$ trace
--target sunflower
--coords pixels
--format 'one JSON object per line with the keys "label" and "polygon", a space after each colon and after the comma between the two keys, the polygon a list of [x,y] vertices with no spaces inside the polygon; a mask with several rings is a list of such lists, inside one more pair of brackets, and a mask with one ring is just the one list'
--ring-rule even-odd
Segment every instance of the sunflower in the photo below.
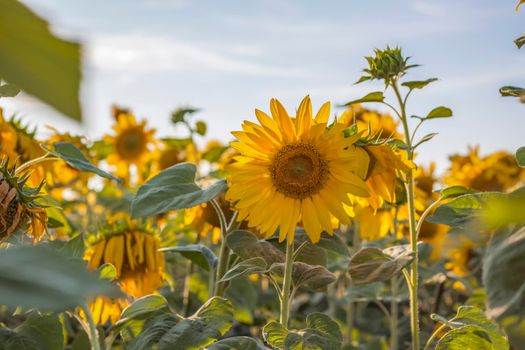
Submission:
{"label": "sunflower", "polygon": [[129,181],[130,173],[130,168],[133,164],[138,170],[142,170],[141,168],[149,159],[151,154],[150,150],[154,140],[153,136],[156,129],[147,129],[145,119],[138,123],[134,115],[130,113],[121,113],[117,115],[117,122],[113,127],[115,135],[106,135],[104,139],[106,143],[112,145],[114,149],[113,153],[108,156],[107,161],[110,164],[116,166],[116,175]]}
{"label": "sunflower", "polygon": [[[85,252],[84,259],[88,261],[89,268],[96,269],[107,263],[111,264],[115,267],[117,283],[123,292],[132,298],[138,298],[155,292],[163,283],[165,276],[165,261],[164,254],[159,251],[160,242],[154,231],[149,227],[130,220],[120,220],[103,228],[101,238],[95,241]],[[99,319],[99,324],[104,324],[109,320],[114,323],[118,318],[123,308],[128,304],[127,300],[119,299],[115,300],[106,298],[101,302],[98,297],[89,304],[95,319]]]}
{"label": "sunflower", "polygon": [[17,133],[15,128],[7,122],[5,120],[3,116],[3,111],[0,107],[0,154],[2,157],[6,157],[6,159],[10,159],[11,165],[15,164],[13,162],[17,159],[18,155],[16,151],[17,139]]}
{"label": "sunflower", "polygon": [[355,124],[357,127],[358,131],[370,131],[370,134],[380,138],[381,139],[402,139],[402,135],[397,130],[399,125],[399,121],[395,120],[389,113],[382,113],[362,107],[361,105],[353,105],[353,106],[344,111],[339,118],[340,121],[348,126]]}
{"label": "sunflower", "polygon": [[37,241],[41,238],[43,233],[47,230],[46,223],[47,218],[45,210],[34,201],[39,197],[43,182],[36,188],[31,188],[26,185],[29,175],[20,176],[15,175],[15,169],[10,169],[6,160],[0,163],[0,239],[5,239],[25,226],[30,223],[26,233],[31,237],[33,241]]}
{"label": "sunflower", "polygon": [[257,227],[262,234],[269,237],[280,227],[279,242],[287,238],[289,243],[293,242],[295,227],[300,221],[312,243],[319,242],[321,231],[326,230],[329,234],[333,234],[331,216],[335,216],[343,223],[349,224],[349,218],[343,207],[343,203],[351,204],[347,194],[365,197],[369,195],[369,190],[364,180],[368,171],[369,157],[364,150],[353,145],[361,135],[344,138],[345,125],[336,122],[327,129],[327,124],[330,114],[330,104],[325,102],[313,120],[311,100],[307,95],[301,103],[295,118],[290,117],[279,101],[272,99],[270,105],[272,117],[257,109],[255,114],[261,125],[247,121],[242,125],[243,131],[231,133],[239,140],[231,143],[232,147],[240,153],[228,167],[229,177],[229,188],[226,196],[239,213],[238,220],[247,220],[249,227]]}
{"label": "sunflower", "polygon": [[460,185],[480,191],[495,191],[502,192],[510,190],[519,183],[523,176],[523,170],[517,166],[515,157],[511,154],[506,152],[496,152],[484,157],[479,156],[479,147],[470,148],[466,155],[454,155],[450,157],[451,164],[445,177],[445,183],[448,185]]}
{"label": "sunflower", "polygon": [[[184,216],[184,221],[185,225],[191,225],[194,230],[198,232],[201,237],[210,237],[211,241],[216,244],[220,241],[221,235],[221,231],[219,218],[215,210],[212,205],[208,203],[206,203],[193,207],[194,208],[185,209]],[[233,215],[233,213],[223,195],[216,198],[216,199],[224,214],[228,223]]]}

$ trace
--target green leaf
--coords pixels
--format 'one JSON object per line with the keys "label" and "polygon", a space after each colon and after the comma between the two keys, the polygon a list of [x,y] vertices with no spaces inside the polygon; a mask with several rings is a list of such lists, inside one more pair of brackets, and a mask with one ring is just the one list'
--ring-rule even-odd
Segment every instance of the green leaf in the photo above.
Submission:
{"label": "green leaf", "polygon": [[353,84],[356,85],[366,81],[371,80],[371,77],[367,76],[364,76],[360,77],[358,81]]}
{"label": "green leaf", "polygon": [[235,278],[243,276],[257,273],[258,274],[265,273],[268,269],[267,264],[263,258],[259,257],[256,257],[244,260],[243,260],[238,263],[225,273],[221,280],[223,282],[231,280]]}
{"label": "green leaf", "polygon": [[41,348],[37,342],[37,341],[27,336],[18,333],[14,331],[7,328],[0,328],[0,350],[41,350]]}
{"label": "green leaf", "polygon": [[83,236],[82,234],[77,234],[77,235],[70,239],[63,247],[61,251],[65,254],[69,256],[71,256],[75,258],[82,259],[84,255],[85,247]]}
{"label": "green leaf", "polygon": [[504,195],[496,192],[484,192],[482,193],[478,193],[461,195],[453,199],[449,202],[440,206],[435,210],[434,214],[427,219],[427,221],[433,224],[443,224],[455,227],[464,227],[464,225],[475,217],[481,215],[483,204],[490,200],[500,198]]}
{"label": "green leaf", "polygon": [[[335,275],[323,266],[317,265],[311,265],[301,262],[293,262],[292,279],[294,288],[305,287],[314,290],[319,290],[324,288],[329,284],[333,283],[336,279]],[[270,273],[282,278],[284,274],[285,263],[275,263],[270,268]]]}
{"label": "green leaf", "polygon": [[434,350],[464,350],[468,349],[483,350],[506,350],[509,348],[495,348],[491,343],[489,337],[483,329],[475,325],[469,325],[448,331],[440,340]]}
{"label": "green leaf", "polygon": [[206,246],[199,244],[193,244],[193,245],[170,247],[166,248],[162,248],[161,251],[168,252],[174,252],[179,253],[199,266],[207,271],[214,270],[217,264],[218,259],[214,252]]}
{"label": "green leaf", "polygon": [[207,130],[207,126],[205,122],[201,121],[197,121],[195,125],[195,129],[196,133],[202,136],[204,136],[205,135]]}
{"label": "green leaf", "polygon": [[76,120],[82,120],[79,98],[79,90],[81,78],[81,49],[79,44],[61,39],[52,34],[46,21],[36,15],[27,7],[17,0],[0,0],[0,24],[0,76],[11,84],[15,84],[23,90],[55,108],[66,115]]}
{"label": "green leaf", "polygon": [[50,153],[64,160],[71,166],[76,169],[81,171],[94,173],[102,177],[107,178],[112,180],[121,181],[121,180],[106,172],[94,166],[75,145],[67,142],[57,142],[53,144],[53,149],[50,149],[42,145],[43,148]]}
{"label": "green leaf", "polygon": [[39,315],[31,317],[21,325],[14,330],[19,334],[28,337],[39,345],[38,349],[45,350],[60,350],[64,349],[65,338],[64,337],[63,327],[58,315],[54,314],[49,315]]}
{"label": "green leaf", "polygon": [[165,298],[160,295],[153,294],[151,295],[147,295],[134,301],[134,302],[124,309],[120,317],[120,320],[112,327],[111,331],[116,332],[121,331],[122,338],[127,342],[129,342],[136,337],[142,332],[144,325],[147,320],[164,313],[168,311],[168,304]]}
{"label": "green leaf", "polygon": [[206,160],[209,162],[217,162],[225,151],[226,151],[230,148],[226,146],[218,146],[220,147],[215,147],[210,149],[206,151],[202,154],[202,159]]}
{"label": "green leaf", "polygon": [[265,341],[273,347],[279,349],[285,349],[285,340],[289,333],[287,329],[284,326],[277,322],[271,322],[264,326],[263,331],[263,337]]}
{"label": "green leaf", "polygon": [[382,250],[370,247],[360,249],[356,254],[351,257],[348,270],[353,283],[359,285],[388,280],[399,273],[412,261],[413,253],[407,245],[402,246],[396,246]]}
{"label": "green leaf", "polygon": [[521,227],[490,248],[485,255],[482,271],[482,280],[487,293],[487,313],[488,317],[497,321],[504,327],[512,345],[518,349],[525,343],[525,317],[523,313],[523,306],[525,303],[525,281],[523,277],[523,272],[525,268],[525,227]]}
{"label": "green leaf", "polygon": [[115,280],[118,276],[115,266],[109,263],[105,263],[98,268],[99,276],[102,279],[108,280],[110,281]]}
{"label": "green leaf", "polygon": [[525,45],[525,35],[523,36],[522,36],[514,41],[514,42],[519,49],[521,49],[522,46]]}
{"label": "green leaf", "polygon": [[383,102],[384,98],[383,92],[379,91],[375,91],[377,92],[372,92],[359,99],[351,101],[345,104],[344,106],[350,106],[354,104],[362,103],[377,102]]}
{"label": "green leaf", "polygon": [[298,229],[295,234],[295,239],[302,242],[307,241],[307,245],[318,247],[320,247],[326,250],[331,251],[343,256],[349,256],[349,251],[345,243],[338,235],[334,235],[322,234],[319,242],[314,245],[311,244],[304,230]]}
{"label": "green leaf", "polygon": [[248,231],[242,230],[237,230],[230,233],[226,238],[226,242],[230,249],[242,259],[244,260],[256,257],[260,257],[270,266],[275,263],[282,263],[285,259],[285,254],[269,242],[263,240],[259,240],[257,236]]}
{"label": "green leaf", "polygon": [[0,97],[15,97],[20,91],[20,89],[16,86],[12,84],[4,84],[0,85]]}
{"label": "green leaf", "polygon": [[428,119],[445,118],[452,117],[453,113],[451,109],[447,107],[441,106],[435,108],[431,111],[428,114],[424,119]]}
{"label": "green leaf", "polygon": [[267,348],[258,341],[252,338],[244,336],[233,337],[224,339],[214,343],[207,347],[207,350],[267,350]]}
{"label": "green leaf", "polygon": [[106,281],[100,280],[96,274],[87,270],[84,261],[68,257],[42,243],[37,246],[23,246],[0,250],[0,304],[12,307],[37,308],[42,310],[59,311],[70,310],[84,302],[87,298],[102,294],[115,297],[120,296],[119,289]]}
{"label": "green leaf", "polygon": [[517,162],[520,167],[525,167],[525,147],[520,147],[516,152],[516,158]]}
{"label": "green leaf", "polygon": [[404,82],[400,85],[407,87],[411,90],[416,89],[421,89],[433,82],[439,80],[436,78],[431,78],[426,80],[420,81],[412,81]]}
{"label": "green leaf", "polygon": [[468,188],[462,186],[456,185],[457,186],[453,186],[447,187],[437,192],[439,192],[442,199],[448,199],[453,198],[467,194],[472,194],[476,192]]}
{"label": "green leaf", "polygon": [[196,166],[190,163],[181,163],[172,166],[164,170],[152,178],[142,186],[138,190],[136,197],[132,201],[131,209],[133,217],[145,217],[167,212],[171,210],[190,208],[209,201],[216,197],[226,189],[226,181],[222,180],[217,181],[211,185],[206,190],[201,188],[195,184]]}
{"label": "green leaf", "polygon": [[275,348],[287,350],[341,350],[343,337],[338,324],[325,314],[317,313],[313,313],[308,315],[306,320],[307,328],[297,331],[289,331],[283,326],[276,322],[272,322],[266,325],[263,330],[263,336],[266,342]]}
{"label": "green leaf", "polygon": [[200,109],[191,107],[180,107],[178,108],[172,112],[171,119],[172,123],[175,124],[182,122],[186,120],[186,116],[189,115],[193,114],[199,111],[200,111]]}
{"label": "green leaf", "polygon": [[423,138],[417,142],[412,148],[415,149],[422,144],[429,141],[439,133],[431,133],[426,135]]}
{"label": "green leaf", "polygon": [[203,348],[212,343],[227,332],[230,328],[233,321],[233,308],[230,302],[225,299],[218,297],[213,297],[200,308],[195,314],[190,317],[181,319],[178,315],[170,314],[163,314],[148,322],[139,336],[130,343],[129,349],[134,350],[154,348],[158,350],[168,350],[175,349],[186,350]]}
{"label": "green leaf", "polygon": [[505,86],[500,88],[500,94],[505,97],[522,97],[525,93],[525,89],[523,88],[511,86]]}

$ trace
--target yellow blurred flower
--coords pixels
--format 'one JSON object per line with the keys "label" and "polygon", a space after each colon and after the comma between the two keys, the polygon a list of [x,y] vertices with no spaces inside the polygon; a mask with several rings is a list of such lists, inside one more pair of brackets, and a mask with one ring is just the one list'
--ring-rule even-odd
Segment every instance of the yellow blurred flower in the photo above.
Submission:
{"label": "yellow blurred flower", "polygon": [[[205,203],[191,208],[185,209],[184,216],[184,221],[185,225],[191,225],[194,230],[202,237],[209,237],[214,245],[220,241],[221,237],[220,221],[216,212],[212,205],[208,203]],[[216,199],[224,214],[228,223],[231,218],[233,213],[223,195],[216,198]]]}
{"label": "yellow blurred flower", "polygon": [[[165,278],[165,259],[163,253],[159,251],[160,242],[158,237],[152,229],[144,225],[140,225],[130,220],[119,220],[104,229],[101,237],[86,250],[84,259],[88,261],[89,268],[96,269],[107,263],[111,264],[115,267],[117,275],[116,280],[121,290],[134,299],[153,293],[162,285]],[[101,307],[98,298],[89,304],[94,317],[101,325],[109,321],[114,322],[118,319],[120,312],[128,303],[124,300],[110,300],[106,298],[110,312],[105,307]]]}
{"label": "yellow blurred flower", "polygon": [[153,136],[156,129],[147,129],[145,120],[142,120],[139,124],[136,120],[134,115],[129,113],[121,113],[117,115],[117,123],[113,125],[114,135],[106,135],[104,138],[105,142],[115,147],[113,153],[108,156],[107,160],[108,164],[116,166],[116,175],[129,181],[130,177],[130,168],[133,164],[140,176],[141,167],[151,158],[151,147],[155,141]]}
{"label": "yellow blurred flower", "polygon": [[296,226],[300,221],[311,241],[315,243],[319,241],[321,232],[326,230],[329,234],[333,233],[331,217],[335,216],[342,222],[348,224],[349,220],[342,203],[350,204],[348,193],[358,196],[369,196],[369,191],[364,179],[368,171],[369,157],[367,153],[354,145],[360,135],[344,138],[345,125],[338,123],[327,129],[327,124],[330,114],[330,105],[326,102],[313,119],[310,97],[306,96],[301,103],[295,118],[290,116],[278,100],[272,99],[270,105],[272,117],[257,109],[256,116],[260,124],[244,121],[243,131],[231,133],[239,140],[230,144],[240,155],[234,157],[234,162],[228,166],[229,178],[229,188],[226,196],[239,213],[239,220],[247,220],[249,227],[258,227],[263,235],[270,236],[280,227],[279,242],[288,238],[292,243]]}
{"label": "yellow blurred flower", "polygon": [[498,191],[503,192],[512,189],[522,178],[524,172],[517,164],[514,155],[506,152],[496,152],[484,157],[479,156],[479,147],[470,148],[468,154],[464,155],[457,154],[449,157],[451,164],[444,179],[445,183],[450,186],[455,185],[461,185],[465,187],[481,191]]}

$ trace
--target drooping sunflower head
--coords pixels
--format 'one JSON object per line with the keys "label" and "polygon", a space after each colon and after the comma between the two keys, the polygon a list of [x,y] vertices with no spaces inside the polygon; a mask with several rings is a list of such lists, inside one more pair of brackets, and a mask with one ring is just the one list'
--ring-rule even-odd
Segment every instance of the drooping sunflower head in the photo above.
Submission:
{"label": "drooping sunflower head", "polygon": [[28,233],[34,241],[39,240],[46,229],[46,222],[47,218],[45,210],[34,201],[39,198],[43,182],[36,188],[27,187],[26,183],[29,177],[29,173],[21,177],[15,175],[15,168],[10,169],[8,165],[8,161],[5,160],[0,163],[0,239],[5,239],[25,226],[29,223]]}
{"label": "drooping sunflower head", "polygon": [[151,147],[154,142],[154,137],[155,129],[147,129],[145,119],[138,123],[133,114],[127,113],[121,113],[117,115],[118,121],[113,127],[115,135],[105,135],[105,141],[114,147],[114,151],[107,159],[108,163],[117,166],[117,176],[127,177],[129,173],[130,164],[139,167],[147,161],[151,155]]}
{"label": "drooping sunflower head", "polygon": [[344,135],[345,126],[340,122],[327,127],[330,114],[330,103],[325,103],[313,119],[311,99],[307,96],[301,103],[295,117],[290,116],[278,100],[272,99],[270,105],[271,117],[260,110],[256,110],[256,116],[260,124],[245,121],[242,127],[244,131],[232,132],[238,141],[230,143],[232,147],[240,153],[234,157],[234,162],[228,166],[229,178],[229,189],[226,195],[238,212],[240,220],[247,220],[249,227],[257,227],[262,234],[270,236],[280,227],[279,240],[287,238],[292,243],[296,224],[301,223],[313,243],[318,242],[322,231],[332,232],[332,215],[344,223],[349,223],[349,219],[343,208],[343,203],[350,204],[348,194],[365,197],[369,195],[368,188],[364,180],[368,171],[369,157],[366,151],[354,145],[360,135],[347,138]]}
{"label": "drooping sunflower head", "polygon": [[136,298],[153,293],[162,285],[165,275],[165,263],[164,254],[159,251],[160,241],[154,230],[147,225],[128,220],[121,220],[109,224],[101,230],[99,237],[87,250],[84,257],[90,268],[95,269],[106,263],[113,264],[117,272],[117,281],[122,290],[131,297]]}

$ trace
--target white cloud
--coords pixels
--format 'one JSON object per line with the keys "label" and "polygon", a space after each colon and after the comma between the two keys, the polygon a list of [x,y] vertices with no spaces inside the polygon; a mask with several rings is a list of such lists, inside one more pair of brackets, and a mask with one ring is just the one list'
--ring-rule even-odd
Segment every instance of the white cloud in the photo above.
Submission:
{"label": "white cloud", "polygon": [[[87,43],[87,51],[88,63],[95,68],[120,72],[138,72],[142,73],[174,71],[183,71],[187,72],[198,71],[207,71],[237,73],[256,75],[299,76],[304,73],[293,67],[277,66],[261,63],[254,60],[249,60],[239,57],[239,47],[233,49],[229,55],[209,48],[204,45],[191,44],[172,37],[138,34],[127,35],[121,34],[95,37]],[[252,53],[256,50],[252,47],[248,48]]]}

